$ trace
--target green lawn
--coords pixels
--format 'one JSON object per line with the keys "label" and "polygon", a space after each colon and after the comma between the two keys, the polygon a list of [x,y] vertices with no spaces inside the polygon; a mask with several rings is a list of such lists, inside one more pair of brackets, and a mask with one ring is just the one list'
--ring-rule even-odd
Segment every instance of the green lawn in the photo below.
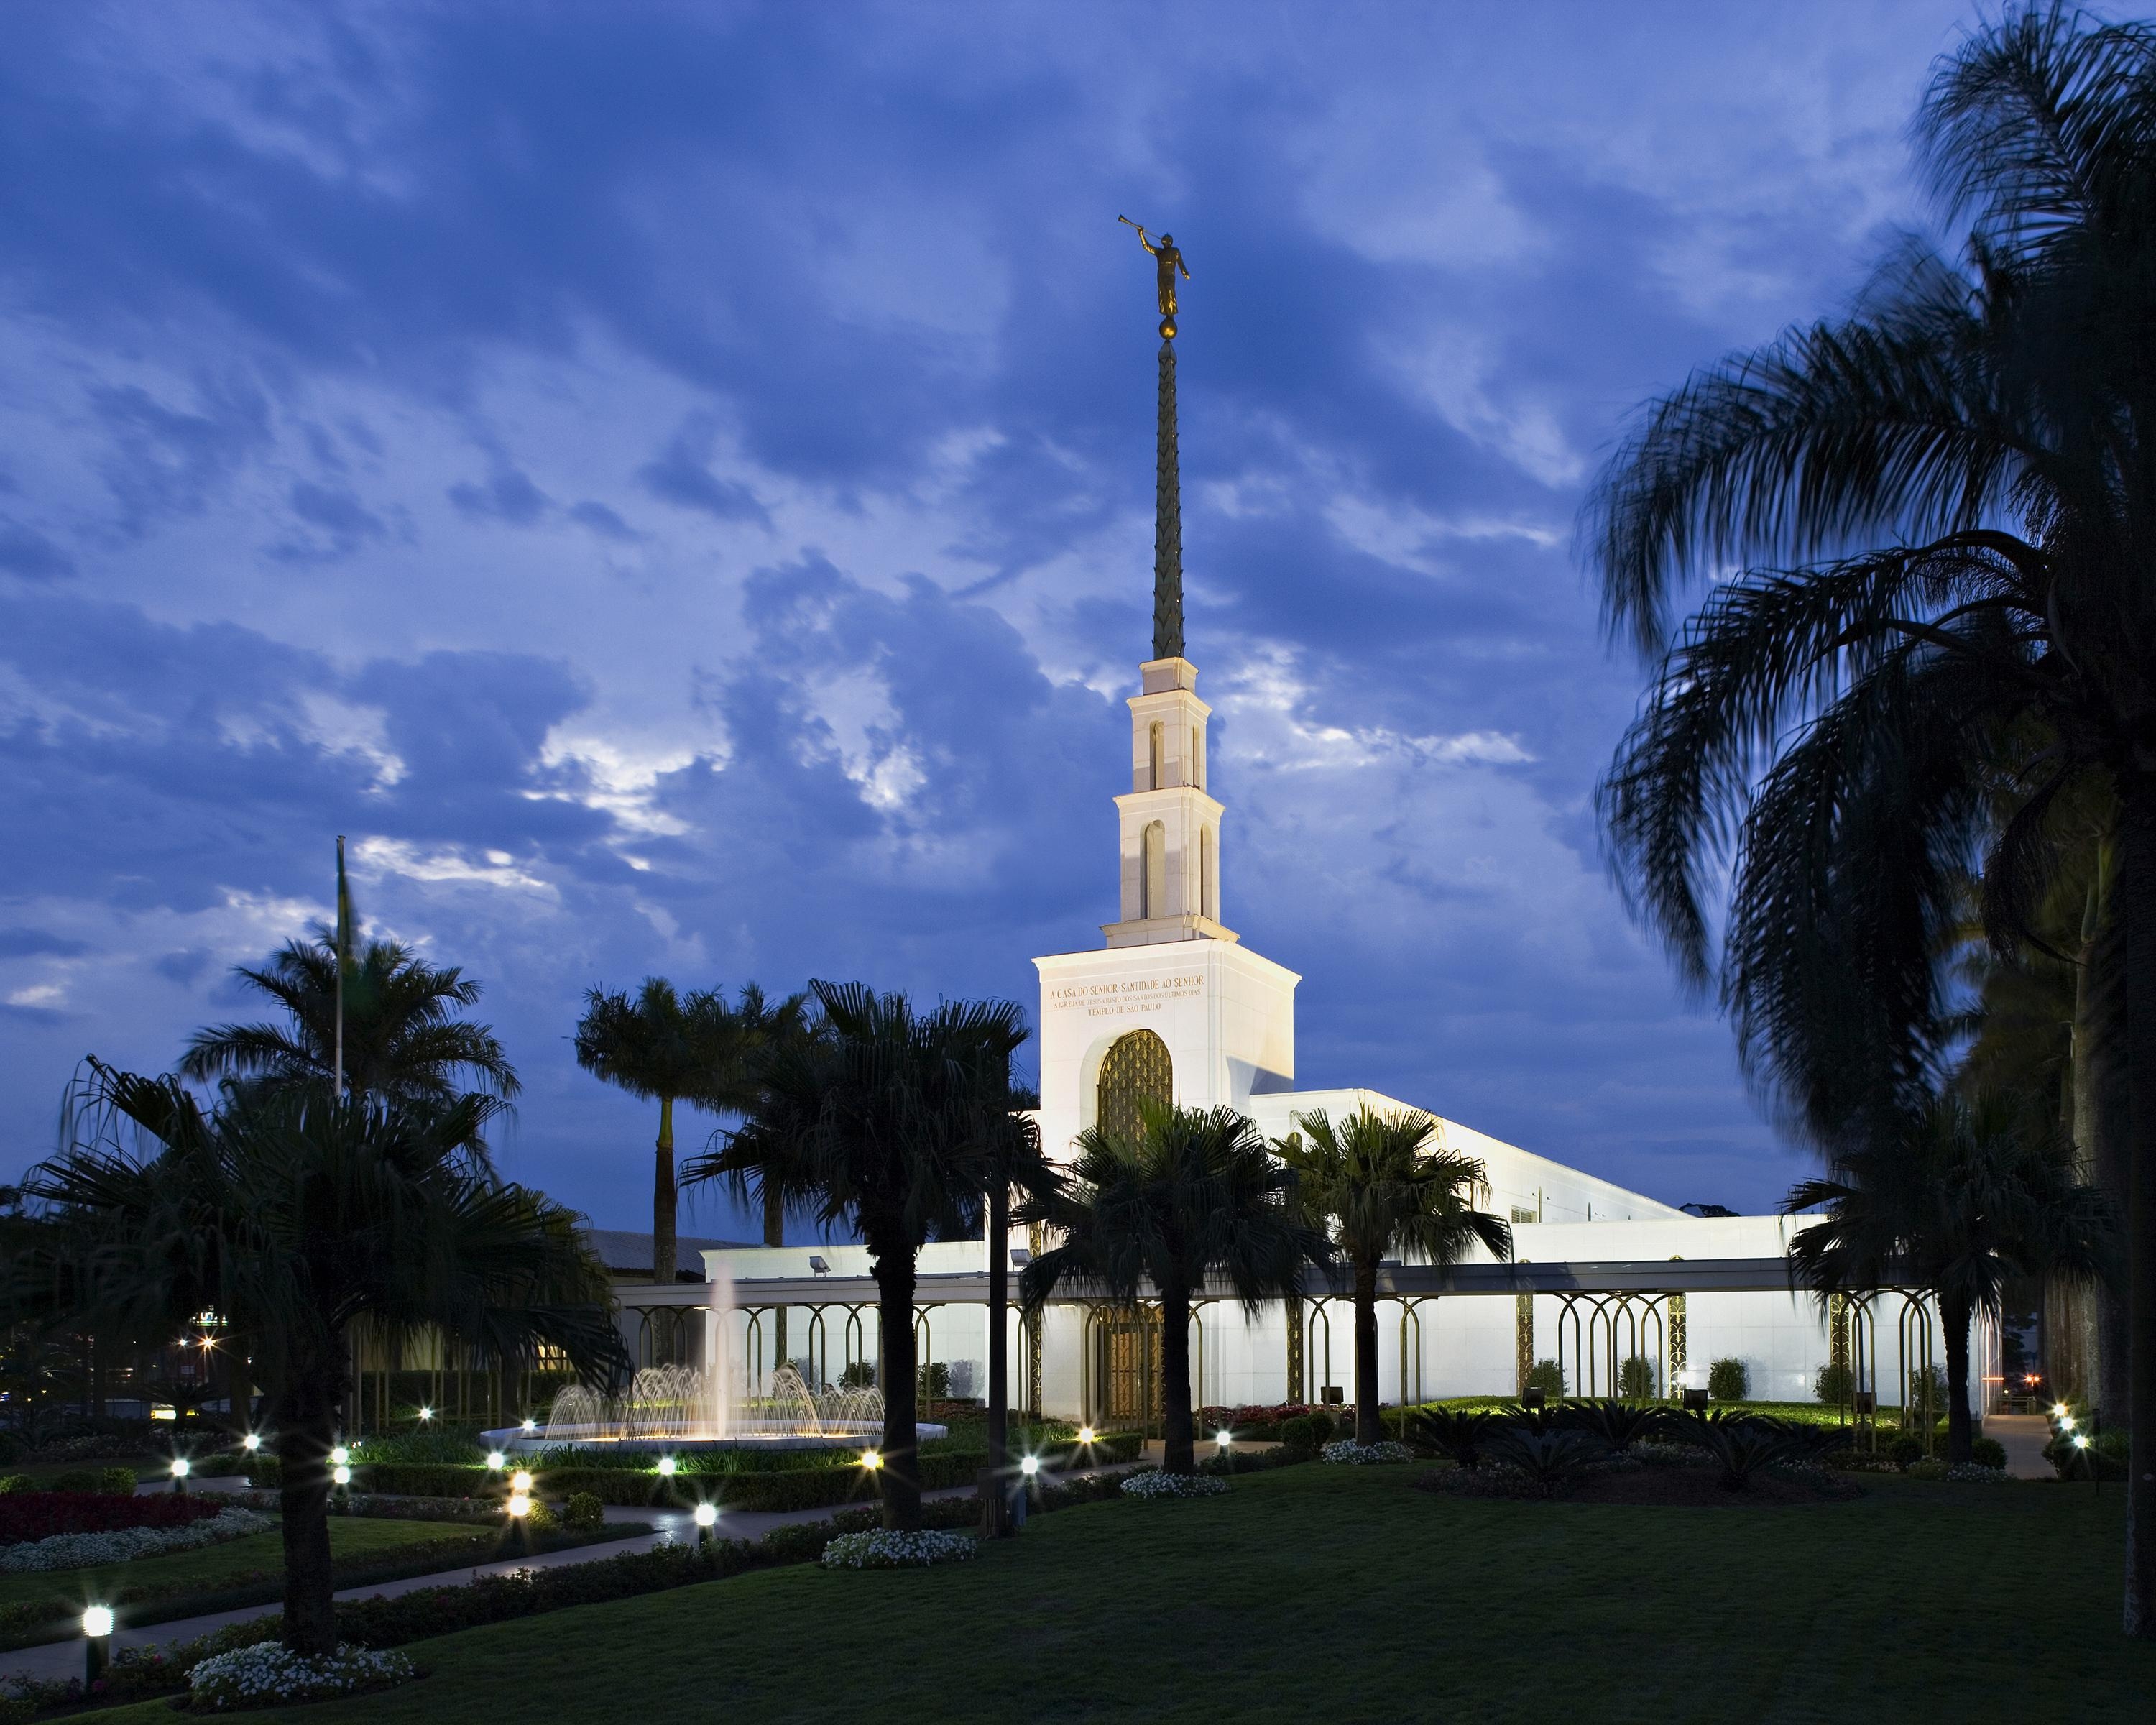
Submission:
{"label": "green lawn", "polygon": [[[551,1716],[694,1720],[941,1722],[1126,1719],[1307,1725],[1312,1719],[1526,1721],[1795,1721],[1978,1717],[2019,1707],[2015,1697],[2046,1694],[2080,1718],[2146,1718],[2156,1692],[2156,1651],[2118,1635],[2121,1497],[2049,1484],[1965,1488],[1880,1481],[1861,1502],[1789,1508],[1674,1510],[1463,1501],[1410,1490],[1411,1468],[1337,1469],[1312,1466],[1240,1477],[1226,1499],[1150,1506],[1117,1501],[1047,1516],[975,1563],[927,1572],[831,1573],[796,1567],[470,1631],[412,1647],[430,1680],[396,1692],[267,1716],[317,1725],[481,1725],[541,1707]],[[141,1725],[170,1717],[152,1703],[126,1711]]]}
{"label": "green lawn", "polygon": [[[187,1552],[84,1569],[0,1575],[0,1609],[53,1599],[76,1606],[92,1600],[110,1599],[123,1590],[153,1590],[160,1605],[244,1586],[250,1578],[277,1574],[281,1569],[281,1536],[274,1531]],[[454,1523],[380,1518],[335,1517],[330,1522],[333,1556],[340,1572],[360,1572],[413,1547],[466,1542],[485,1530]],[[146,1606],[136,1612],[121,1611],[124,1621],[171,1614]],[[49,1638],[47,1631],[27,1631],[31,1640]]]}

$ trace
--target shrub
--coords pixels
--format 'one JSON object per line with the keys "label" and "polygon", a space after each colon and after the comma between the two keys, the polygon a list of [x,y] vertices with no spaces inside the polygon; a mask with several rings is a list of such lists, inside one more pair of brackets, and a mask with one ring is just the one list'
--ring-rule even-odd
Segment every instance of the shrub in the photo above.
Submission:
{"label": "shrub", "polygon": [[921,1568],[972,1559],[978,1551],[976,1539],[966,1534],[927,1530],[911,1532],[880,1529],[837,1535],[827,1541],[820,1557],[821,1564],[829,1568]]}
{"label": "shrub", "polygon": [[1535,1362],[1527,1373],[1522,1390],[1539,1390],[1549,1401],[1561,1399],[1566,1394],[1566,1381],[1560,1366],[1555,1359],[1542,1359]]}
{"label": "shrub", "polygon": [[67,1532],[12,1544],[0,1549],[0,1572],[18,1573],[74,1569],[187,1550],[270,1531],[274,1525],[267,1517],[245,1509],[226,1508],[182,1525],[125,1527],[100,1532]]}
{"label": "shrub", "polygon": [[1912,1368],[1910,1372],[1906,1413],[1909,1420],[1920,1417],[1922,1411],[1928,1410],[1935,1417],[1943,1414],[1947,1404],[1946,1389],[1943,1373],[1937,1364]]}
{"label": "shrub", "polygon": [[1851,1366],[1830,1363],[1820,1368],[1815,1381],[1815,1399],[1822,1404],[1832,1406],[1846,1406],[1851,1404],[1854,1391],[1854,1374]]}
{"label": "shrub", "polygon": [[604,1506],[598,1497],[588,1491],[572,1493],[565,1503],[561,1518],[564,1526],[577,1532],[594,1532],[604,1525]]}
{"label": "shrub", "polygon": [[1538,1430],[1522,1422],[1501,1425],[1484,1445],[1492,1461],[1520,1473],[1545,1496],[1556,1491],[1604,1453],[1599,1441],[1579,1430],[1547,1426]]}
{"label": "shrub", "polygon": [[194,1666],[189,1681],[192,1706],[202,1711],[227,1711],[350,1695],[387,1687],[416,1676],[411,1660],[399,1653],[372,1651],[341,1644],[333,1655],[314,1658],[292,1652],[276,1644],[266,1642],[206,1659]]}
{"label": "shrub", "polygon": [[354,1464],[385,1463],[468,1466],[482,1464],[486,1448],[476,1428],[426,1424],[393,1434],[378,1434],[356,1440],[351,1447]]}
{"label": "shrub", "polygon": [[1620,1368],[1618,1386],[1620,1396],[1637,1400],[1647,1400],[1654,1396],[1656,1375],[1653,1363],[1643,1356],[1633,1355],[1625,1358]]}
{"label": "shrub", "polygon": [[1925,1457],[1925,1446],[1920,1439],[1907,1434],[1902,1434],[1892,1439],[1887,1447],[1887,1455],[1897,1468],[1906,1470]]}
{"label": "shrub", "polygon": [[844,1368],[839,1380],[839,1387],[843,1389],[869,1388],[875,1387],[876,1375],[874,1363],[865,1359],[853,1362]]}
{"label": "shrub", "polygon": [[14,1492],[28,1491],[32,1488],[32,1481],[28,1476],[18,1475],[0,1476],[0,1497]]}
{"label": "shrub", "polygon": [[1411,1409],[1404,1426],[1409,1440],[1424,1445],[1465,1468],[1475,1468],[1481,1462],[1481,1447],[1498,1424],[1498,1415],[1489,1410],[1435,1408]]}
{"label": "shrub", "polygon": [[1921,1457],[1903,1469],[1905,1476],[1912,1479],[1932,1481],[1944,1481],[1948,1476],[1948,1464],[1941,1458]]}
{"label": "shrub", "polygon": [[354,1486],[369,1491],[421,1497],[477,1497],[500,1493],[502,1476],[490,1472],[482,1463],[463,1464],[392,1461],[374,1461],[354,1465]]}
{"label": "shrub", "polygon": [[921,1363],[917,1373],[917,1394],[923,1400],[941,1401],[948,1399],[951,1394],[951,1374],[949,1366],[944,1362],[932,1361]]}
{"label": "shrub", "polygon": [[1748,1369],[1742,1358],[1727,1358],[1713,1361],[1710,1366],[1707,1387],[1710,1398],[1717,1402],[1742,1402],[1747,1399],[1749,1389]]}
{"label": "shrub", "polygon": [[51,1492],[73,1494],[133,1494],[137,1482],[132,1470],[117,1470],[126,1475],[126,1483],[116,1492],[111,1476],[115,1471],[103,1468],[85,1468],[64,1471],[53,1478],[47,1489]]}
{"label": "shrub", "polygon": [[1789,1459],[1798,1452],[1802,1440],[1799,1430],[1782,1421],[1721,1409],[1708,1413],[1677,1414],[1671,1422],[1672,1433],[1708,1453],[1722,1470],[1720,1484],[1732,1490],[1747,1488],[1756,1473],[1771,1464]]}
{"label": "shrub", "polygon": [[132,1528],[180,1528],[215,1517],[225,1505],[208,1497],[168,1493],[137,1497],[97,1491],[13,1492],[0,1499],[0,1546],[39,1540],[59,1535],[105,1532]]}
{"label": "shrub", "polygon": [[1314,1453],[1326,1439],[1320,1436],[1320,1421],[1323,1416],[1303,1415],[1289,1419],[1278,1427],[1280,1442],[1291,1450],[1300,1452]]}
{"label": "shrub", "polygon": [[1214,1476],[1171,1473],[1157,1470],[1148,1470],[1122,1476],[1120,1488],[1122,1495],[1143,1501],[1191,1498],[1223,1494],[1229,1489],[1225,1481]]}
{"label": "shrub", "polygon": [[1665,1409],[1658,1406],[1642,1406],[1618,1399],[1570,1404],[1563,1410],[1562,1423],[1597,1438],[1614,1452],[1624,1452],[1637,1441],[1655,1435],[1663,1428]]}
{"label": "shrub", "polygon": [[1323,1462],[1337,1465],[1365,1465],[1403,1462],[1413,1460],[1413,1453],[1405,1445],[1387,1440],[1367,1445],[1349,1438],[1325,1445],[1320,1454]]}
{"label": "shrub", "polygon": [[1199,1471],[1210,1475],[1224,1476],[1268,1471],[1284,1466],[1302,1465],[1315,1460],[1316,1452],[1281,1445],[1268,1450],[1232,1449],[1204,1459],[1197,1464]]}
{"label": "shrub", "polygon": [[2007,1465],[2007,1456],[2003,1445],[1994,1438],[1979,1437],[1972,1440],[1971,1460],[1974,1465],[1989,1469],[2005,1471]]}

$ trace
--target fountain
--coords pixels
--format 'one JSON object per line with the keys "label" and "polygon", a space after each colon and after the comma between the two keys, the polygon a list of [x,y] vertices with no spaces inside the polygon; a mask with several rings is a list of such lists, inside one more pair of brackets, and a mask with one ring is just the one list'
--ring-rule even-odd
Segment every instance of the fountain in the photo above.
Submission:
{"label": "fountain", "polygon": [[[872,1386],[812,1386],[793,1363],[783,1364],[765,1381],[749,1383],[728,1317],[732,1309],[732,1281],[722,1267],[713,1278],[706,1332],[707,1367],[667,1365],[639,1368],[623,1396],[609,1396],[581,1384],[558,1391],[549,1415],[536,1434],[511,1430],[485,1433],[486,1440],[506,1451],[526,1452],[563,1445],[619,1445],[670,1450],[854,1447],[880,1437],[884,1410],[881,1391]],[[922,1440],[945,1435],[945,1427],[923,1424],[916,1428]]]}

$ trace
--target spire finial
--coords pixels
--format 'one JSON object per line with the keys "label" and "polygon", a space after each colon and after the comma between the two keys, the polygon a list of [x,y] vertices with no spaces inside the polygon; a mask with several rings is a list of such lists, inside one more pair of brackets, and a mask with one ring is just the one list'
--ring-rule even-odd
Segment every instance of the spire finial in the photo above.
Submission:
{"label": "spire finial", "polygon": [[1143,226],[1119,215],[1118,220],[1135,228],[1142,247],[1157,259],[1157,297],[1161,314],[1158,409],[1155,581],[1152,658],[1158,660],[1183,656],[1182,572],[1179,512],[1179,461],[1175,351],[1172,343],[1178,331],[1177,277],[1190,280],[1190,273],[1171,234],[1163,232],[1156,245]]}

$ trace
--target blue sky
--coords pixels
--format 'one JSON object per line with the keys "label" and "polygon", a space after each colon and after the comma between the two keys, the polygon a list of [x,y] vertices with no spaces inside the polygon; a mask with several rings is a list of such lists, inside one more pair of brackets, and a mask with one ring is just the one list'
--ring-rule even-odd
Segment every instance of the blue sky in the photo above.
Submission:
{"label": "blue sky", "polygon": [[1368,1085],[1662,1197],[1766,1207],[1805,1166],[1761,1123],[1713,1014],[1683,1000],[1604,876],[1590,794],[1641,685],[1637,665],[1605,648],[1572,532],[1583,491],[1629,412],[1697,364],[1845,302],[1891,231],[1922,219],[1903,133],[1929,65],[1971,16],[1958,4],[1079,7],[464,4],[451,6],[30,5],[11,9],[0,91],[0,1117],[15,1163],[49,1153],[61,1088],[82,1054],[162,1068],[193,1026],[245,1009],[228,974],[327,912],[339,830],[370,922],[474,973],[527,1087],[502,1163],[614,1226],[648,1226],[649,1118],[574,1068],[567,1042],[584,987],[858,978],[917,993],[1035,995],[1032,955],[1093,945],[1114,909],[1114,810],[1128,762],[1122,704],[1149,643],[1152,357],[1150,271],[1118,212],[1173,231],[1190,261],[1180,347],[1188,649],[1214,708],[1224,920],[1301,973],[1298,1081]]}

